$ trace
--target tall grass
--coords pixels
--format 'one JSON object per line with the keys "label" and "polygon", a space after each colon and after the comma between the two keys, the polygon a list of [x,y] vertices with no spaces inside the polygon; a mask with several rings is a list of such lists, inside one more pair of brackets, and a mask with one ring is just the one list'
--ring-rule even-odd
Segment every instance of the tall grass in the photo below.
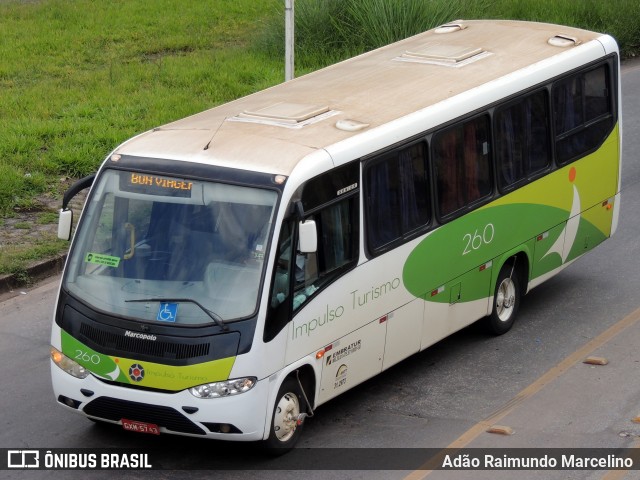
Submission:
{"label": "tall grass", "polygon": [[[611,34],[617,39],[624,55],[628,57],[637,55],[640,50],[640,9],[637,5],[637,0],[610,0],[606,2],[598,0],[360,0],[295,0],[296,24],[296,61],[300,71],[305,71],[405,38],[455,19],[476,19],[480,18],[529,20],[573,26]],[[263,35],[260,39],[259,47],[275,55],[282,55],[284,30],[280,13],[267,19]]]}
{"label": "tall grass", "polygon": [[[60,177],[79,177],[94,171],[109,151],[134,134],[280,82],[283,78],[284,0],[215,0],[188,2],[177,0],[117,0],[101,2],[90,0],[2,0],[0,8],[0,216],[9,214],[16,208],[27,208],[38,193],[58,189]],[[635,0],[455,0],[296,0],[296,61],[299,74],[422,31],[456,18],[512,18],[562,23],[610,33],[619,41],[624,53],[631,56],[640,50],[640,11]]]}
{"label": "tall grass", "polygon": [[0,2],[0,157],[0,215],[10,214],[15,209],[28,208],[39,193],[57,188],[60,177],[79,177],[94,171],[108,152],[131,135],[280,82],[282,60],[249,50],[248,45],[257,23],[272,5],[265,1],[245,0],[227,0],[192,2],[173,0],[95,2],[91,0],[42,0],[26,2],[16,1]]}
{"label": "tall grass", "polygon": [[360,48],[371,49],[403,39],[447,22],[457,17],[464,2],[430,2],[411,0],[402,0],[389,2],[384,0],[368,0],[364,2],[357,0],[345,0],[344,5],[346,15],[341,23],[337,25],[339,33],[348,42],[352,42]]}
{"label": "tall grass", "polygon": [[[425,0],[295,0],[296,62],[301,71],[306,71],[411,36],[458,17],[463,5],[482,3],[487,0],[461,0],[457,1]],[[257,47],[280,56],[283,52],[284,25],[276,14],[267,20]]]}
{"label": "tall grass", "polygon": [[637,0],[582,0],[578,1],[566,0],[491,0],[490,10],[480,14],[477,18],[487,18],[492,17],[506,19],[518,19],[552,23],[572,26],[609,34],[616,38],[622,52],[623,57],[630,58],[640,54],[640,10]]}

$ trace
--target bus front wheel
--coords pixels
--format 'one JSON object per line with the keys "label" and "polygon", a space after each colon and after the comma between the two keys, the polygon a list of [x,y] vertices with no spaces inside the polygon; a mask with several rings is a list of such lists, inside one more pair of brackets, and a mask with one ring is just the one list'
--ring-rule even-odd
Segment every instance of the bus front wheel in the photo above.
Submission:
{"label": "bus front wheel", "polygon": [[496,335],[501,335],[510,330],[514,323],[520,302],[521,292],[518,276],[518,273],[511,264],[505,264],[500,271],[495,287],[492,313],[487,318],[487,325],[490,332]]}
{"label": "bus front wheel", "polygon": [[265,446],[274,454],[281,454],[285,453],[293,448],[297,442],[301,434],[303,426],[301,414],[306,412],[306,402],[300,386],[293,377],[289,377],[284,381],[279,390],[276,400],[272,417],[269,437],[265,442]]}

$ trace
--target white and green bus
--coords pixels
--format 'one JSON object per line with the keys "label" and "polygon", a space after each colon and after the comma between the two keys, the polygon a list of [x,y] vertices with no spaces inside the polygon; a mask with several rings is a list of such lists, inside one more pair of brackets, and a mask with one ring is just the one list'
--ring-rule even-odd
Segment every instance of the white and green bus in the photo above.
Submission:
{"label": "white and green bus", "polygon": [[321,404],[479,319],[496,335],[511,329],[523,295],[614,234],[620,207],[620,105],[618,48],[611,36],[563,26],[513,21],[458,21],[136,136],[110,153],[95,176],[79,181],[64,197],[58,235],[71,237],[70,197],[87,186],[91,188],[71,246],[56,305],[51,336],[51,372],[56,400],[69,410],[137,432],[177,434],[228,440],[266,441],[269,447],[291,448],[299,438],[305,419]]}

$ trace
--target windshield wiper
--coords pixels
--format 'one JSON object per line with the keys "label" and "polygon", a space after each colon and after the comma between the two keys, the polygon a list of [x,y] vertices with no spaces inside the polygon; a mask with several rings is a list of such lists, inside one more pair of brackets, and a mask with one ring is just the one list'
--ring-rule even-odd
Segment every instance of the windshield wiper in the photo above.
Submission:
{"label": "windshield wiper", "polygon": [[229,331],[228,327],[220,316],[214,312],[206,308],[196,300],[185,298],[148,298],[146,299],[137,299],[125,300],[125,303],[133,302],[138,303],[142,302],[179,303],[184,302],[188,303],[192,303],[196,305],[204,311],[216,324],[221,327],[223,331]]}

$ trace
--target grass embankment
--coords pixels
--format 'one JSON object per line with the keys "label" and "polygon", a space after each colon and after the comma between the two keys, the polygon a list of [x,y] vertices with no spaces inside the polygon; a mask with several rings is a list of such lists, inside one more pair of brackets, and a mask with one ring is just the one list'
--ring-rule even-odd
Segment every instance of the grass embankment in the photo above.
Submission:
{"label": "grass embankment", "polygon": [[[52,195],[60,198],[67,178],[79,178],[95,171],[108,152],[121,142],[137,133],[282,81],[282,62],[248,48],[259,27],[259,21],[273,11],[275,1],[242,0],[207,2],[183,2],[175,0],[96,2],[89,0],[45,0],[37,2],[2,2],[0,8],[0,188],[0,228],[29,230],[28,222],[11,223],[11,217],[23,217],[25,212],[44,209],[43,196]],[[26,236],[24,242],[14,243],[0,240],[0,273],[23,273],[27,264],[65,249],[68,244],[47,236],[32,240]],[[36,217],[55,223],[57,217],[43,214]]]}
{"label": "grass embankment", "polygon": [[[44,0],[27,2],[10,0],[0,3],[0,204],[0,228],[29,229],[23,221],[8,227],[6,220],[25,211],[43,209],[39,199],[46,194],[60,197],[64,179],[81,177],[94,171],[108,152],[134,134],[283,81],[283,0],[223,0],[212,2],[185,2],[174,0],[96,2],[89,0]],[[296,0],[296,50],[297,74],[301,74],[355,54],[406,37],[456,18],[515,18],[571,25],[612,34],[628,57],[640,49],[640,12],[634,0],[586,0],[579,2],[560,0],[461,0],[455,3],[448,0]],[[33,245],[0,245],[0,273],[20,271],[27,262],[66,248],[66,244],[42,237]],[[55,222],[55,216],[45,214],[42,221]]]}
{"label": "grass embankment", "polygon": [[[640,11],[635,0],[612,0],[608,2],[597,0],[432,0],[296,0],[296,60],[298,68],[311,69],[405,38],[455,19],[507,19],[535,21],[567,25],[610,34],[616,38],[624,56],[630,57],[640,53]],[[283,55],[282,41],[284,26],[279,18],[272,18],[260,46]]]}

